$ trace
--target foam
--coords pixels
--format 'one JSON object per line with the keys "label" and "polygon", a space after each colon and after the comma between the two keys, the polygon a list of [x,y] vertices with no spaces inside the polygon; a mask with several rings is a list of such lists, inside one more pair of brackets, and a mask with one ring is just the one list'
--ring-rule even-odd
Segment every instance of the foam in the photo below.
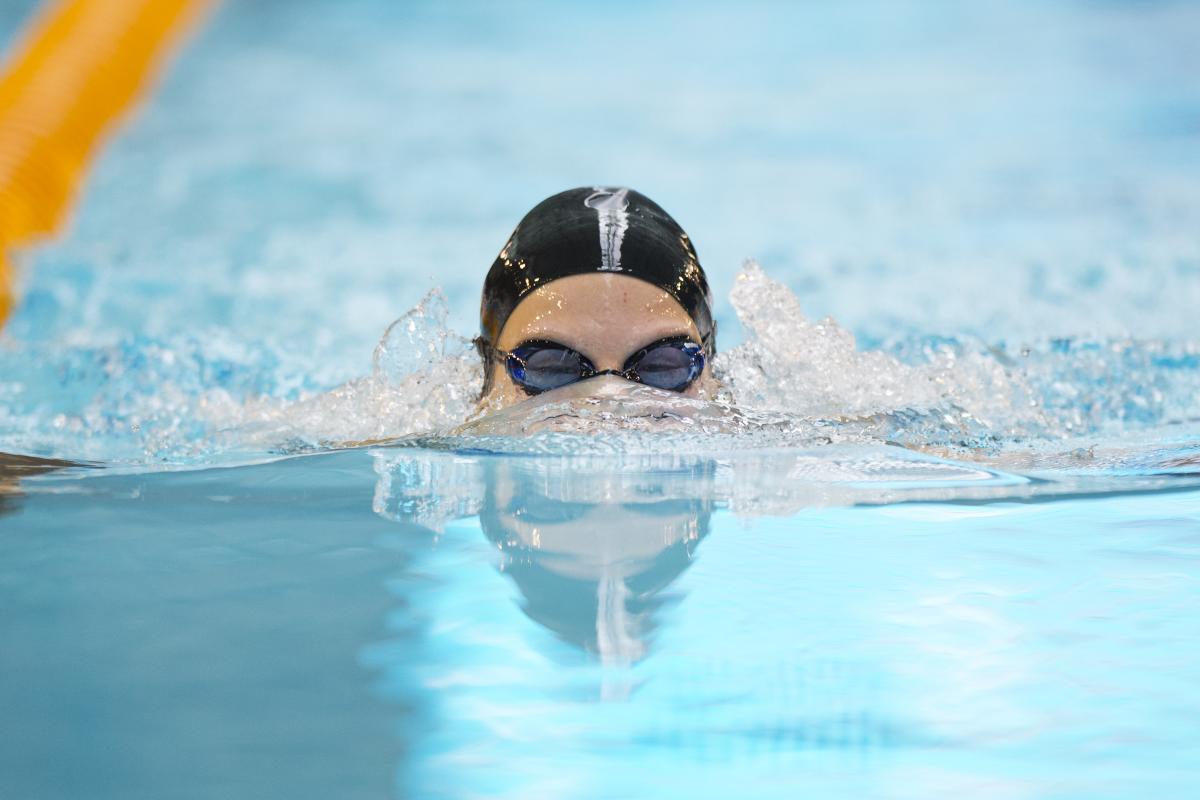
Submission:
{"label": "foam", "polygon": [[483,370],[469,340],[448,327],[448,302],[438,289],[386,328],[374,350],[370,372],[327,390],[316,389],[294,353],[285,348],[247,345],[219,335],[162,341],[137,338],[103,345],[79,344],[45,353],[44,363],[27,349],[0,355],[22,367],[36,394],[49,395],[57,382],[68,389],[69,411],[11,403],[0,414],[0,448],[43,455],[133,464],[188,464],[404,440],[426,446],[512,452],[646,452],[663,448],[663,433],[677,452],[884,442],[967,457],[1034,448],[1069,451],[1139,432],[1162,431],[1200,419],[1200,344],[1191,341],[1053,340],[1012,348],[968,338],[917,337],[862,349],[851,332],[831,318],[814,321],[805,316],[796,294],[748,261],[737,278],[729,299],[746,334],[743,342],[718,354],[712,367],[721,387],[711,398],[687,398],[609,377],[581,383],[501,410],[477,406]]}

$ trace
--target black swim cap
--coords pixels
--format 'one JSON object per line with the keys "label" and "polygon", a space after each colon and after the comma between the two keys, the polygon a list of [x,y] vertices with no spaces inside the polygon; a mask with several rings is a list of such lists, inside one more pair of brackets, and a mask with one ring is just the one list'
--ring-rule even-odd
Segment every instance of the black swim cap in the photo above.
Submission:
{"label": "black swim cap", "polygon": [[668,213],[647,197],[629,188],[584,187],[565,191],[545,199],[524,216],[491,267],[484,282],[481,307],[481,336],[493,346],[511,313],[526,295],[543,285],[564,277],[595,272],[624,274],[644,280],[669,292],[688,313],[711,352],[715,347],[711,292],[689,237]]}

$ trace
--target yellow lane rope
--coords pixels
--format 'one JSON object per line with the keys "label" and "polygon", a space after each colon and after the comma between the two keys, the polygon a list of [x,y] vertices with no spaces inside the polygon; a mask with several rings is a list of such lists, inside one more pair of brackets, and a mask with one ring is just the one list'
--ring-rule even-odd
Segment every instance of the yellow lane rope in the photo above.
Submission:
{"label": "yellow lane rope", "polygon": [[0,78],[0,327],[13,306],[13,272],[10,260],[13,250],[56,232],[64,221],[100,139],[141,94],[156,70],[211,0],[47,0],[9,55]]}

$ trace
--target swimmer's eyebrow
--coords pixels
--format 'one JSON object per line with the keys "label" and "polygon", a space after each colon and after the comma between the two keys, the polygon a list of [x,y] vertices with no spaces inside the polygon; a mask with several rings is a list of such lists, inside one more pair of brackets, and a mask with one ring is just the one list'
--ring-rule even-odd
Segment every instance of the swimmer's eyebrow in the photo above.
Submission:
{"label": "swimmer's eyebrow", "polygon": [[546,342],[558,344],[586,355],[587,343],[574,335],[548,331],[538,328],[523,332],[519,337],[515,338],[509,350],[531,342]]}
{"label": "swimmer's eyebrow", "polygon": [[[599,344],[593,337],[584,337],[575,331],[542,326],[535,324],[521,331],[521,335],[513,340],[513,347],[532,340],[550,341],[561,344],[586,355],[588,346]],[[673,321],[662,325],[649,324],[629,338],[632,343],[630,352],[665,338],[683,337],[698,339],[688,325]],[[607,337],[603,343],[607,344],[614,337]]]}

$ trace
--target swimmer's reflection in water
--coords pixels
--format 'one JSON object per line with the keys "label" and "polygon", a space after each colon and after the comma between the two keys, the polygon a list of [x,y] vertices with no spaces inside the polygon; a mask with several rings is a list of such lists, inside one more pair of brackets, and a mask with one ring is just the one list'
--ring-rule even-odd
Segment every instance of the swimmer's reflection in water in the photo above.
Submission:
{"label": "swimmer's reflection in water", "polygon": [[645,655],[660,617],[657,611],[679,595],[669,589],[688,567],[707,533],[718,494],[714,490],[719,465],[710,459],[662,460],[646,457],[615,471],[607,458],[533,459],[381,450],[374,454],[378,480],[372,509],[385,518],[439,532],[452,520],[477,517],[486,539],[501,551],[499,570],[517,585],[521,610],[533,621],[570,644],[596,655],[602,663],[618,665],[634,662]]}
{"label": "swimmer's reflection in water", "polygon": [[708,534],[712,509],[710,500],[664,496],[661,485],[646,477],[635,486],[621,485],[621,475],[585,475],[589,495],[603,500],[572,499],[548,490],[541,482],[502,463],[492,465],[485,483],[484,500],[479,516],[484,533],[503,553],[502,571],[518,585],[525,615],[560,638],[597,655],[603,664],[632,664],[644,656],[655,628],[655,615],[670,596],[663,592],[689,567],[699,541]]}
{"label": "swimmer's reflection in water", "polygon": [[481,333],[475,342],[486,369],[480,405],[493,410],[581,381],[614,382],[626,381],[693,397],[710,397],[717,389],[709,366],[717,344],[711,293],[691,240],[673,218],[647,197],[629,188],[576,188],[552,196],[534,207],[520,222],[487,274],[481,300]]}

